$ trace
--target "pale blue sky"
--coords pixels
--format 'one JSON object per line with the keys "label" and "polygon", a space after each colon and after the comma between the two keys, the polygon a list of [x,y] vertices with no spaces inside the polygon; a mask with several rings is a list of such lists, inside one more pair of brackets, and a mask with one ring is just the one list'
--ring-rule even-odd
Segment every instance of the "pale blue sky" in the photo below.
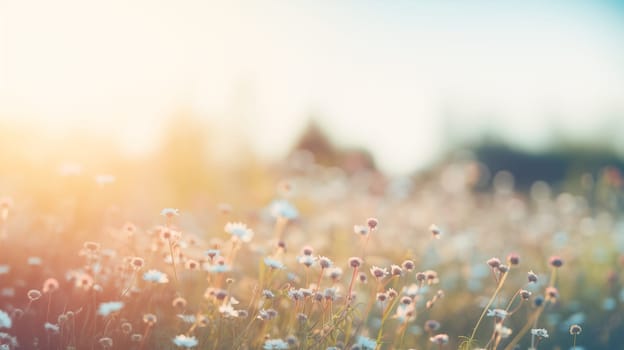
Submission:
{"label": "pale blue sky", "polygon": [[530,147],[547,144],[554,128],[584,140],[598,137],[608,120],[624,115],[624,6],[616,1],[240,1],[124,1],[92,2],[80,0],[38,1],[0,1],[0,117],[4,119],[27,119],[45,122],[58,130],[81,128],[110,135],[135,151],[149,148],[168,115],[181,108],[190,108],[225,132],[238,129],[263,156],[280,157],[297,136],[311,112],[316,114],[335,140],[344,145],[369,147],[383,169],[399,174],[424,165],[445,149],[448,135],[468,137],[494,125],[504,139]]}

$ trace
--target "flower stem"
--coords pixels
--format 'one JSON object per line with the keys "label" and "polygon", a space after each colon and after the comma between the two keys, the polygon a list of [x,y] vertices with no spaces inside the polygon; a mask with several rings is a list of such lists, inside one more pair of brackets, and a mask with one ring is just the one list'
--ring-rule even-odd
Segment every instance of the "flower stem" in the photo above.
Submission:
{"label": "flower stem", "polygon": [[502,278],[501,278],[495,291],[485,307],[476,325],[475,326],[469,339],[469,343],[470,341],[471,343],[475,336],[479,326],[483,319],[483,318],[496,298],[502,287],[509,273],[505,273]]}
{"label": "flower stem", "polygon": [[173,249],[173,244],[171,240],[169,240],[169,246],[173,269],[176,286],[178,285],[178,279],[177,275],[176,266]]}
{"label": "flower stem", "polygon": [[377,344],[380,344],[383,333],[383,328],[384,324],[388,317],[390,313],[390,312],[396,304],[399,299],[398,297],[395,297],[391,304],[388,305],[384,311],[383,314],[379,331],[378,332],[377,338],[376,340]]}
{"label": "flower stem", "polygon": [[345,305],[348,305],[351,299],[351,295],[354,282],[358,271],[358,267],[354,267],[354,269],[353,273],[349,287],[348,292],[345,297],[346,303],[345,301]]}

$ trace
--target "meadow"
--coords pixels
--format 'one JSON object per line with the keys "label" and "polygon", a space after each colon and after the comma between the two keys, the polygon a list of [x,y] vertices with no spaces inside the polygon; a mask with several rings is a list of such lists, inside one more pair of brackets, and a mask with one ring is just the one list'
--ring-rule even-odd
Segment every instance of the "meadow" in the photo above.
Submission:
{"label": "meadow", "polygon": [[[473,159],[458,159],[441,165],[424,176],[392,180],[370,170],[349,174],[340,169],[316,164],[312,156],[304,154],[274,166],[256,177],[244,175],[223,180],[213,196],[190,201],[166,201],[157,182],[131,183],[129,170],[94,176],[69,165],[60,170],[37,175],[46,180],[37,187],[55,186],[44,205],[29,191],[13,191],[0,199],[0,349],[506,349],[624,349],[622,266],[624,262],[624,224],[621,220],[622,182],[619,171],[607,168],[569,180],[576,185],[566,190],[538,181],[527,191],[514,190],[512,174],[502,172],[487,180]],[[128,182],[145,189],[139,199],[124,202]],[[155,174],[168,169],[148,169]]]}

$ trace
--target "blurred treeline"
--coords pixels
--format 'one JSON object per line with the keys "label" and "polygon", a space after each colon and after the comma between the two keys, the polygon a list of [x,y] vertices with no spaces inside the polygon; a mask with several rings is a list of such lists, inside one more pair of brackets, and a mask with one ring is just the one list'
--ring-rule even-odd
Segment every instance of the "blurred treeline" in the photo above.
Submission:
{"label": "blurred treeline", "polygon": [[[274,197],[277,182],[287,175],[278,163],[272,163],[258,158],[240,135],[232,134],[231,144],[214,142],[220,130],[188,113],[181,113],[170,118],[154,151],[140,156],[126,154],[111,138],[79,131],[55,136],[45,131],[44,127],[25,124],[4,122],[0,127],[0,194],[13,197],[19,210],[69,217],[62,230],[90,230],[108,223],[118,226],[131,219],[140,224],[153,222],[154,214],[164,207],[175,207],[187,212],[212,213],[221,201],[227,201],[243,211],[263,206]],[[622,159],[613,149],[586,146],[564,142],[546,152],[532,153],[513,148],[500,142],[483,141],[452,150],[450,154],[468,149],[490,176],[501,170],[507,170],[514,174],[516,189],[528,190],[535,181],[542,180],[561,189],[580,189],[583,174],[595,179],[606,176],[617,186],[621,186],[619,174],[624,167]],[[364,171],[372,172],[383,178],[369,153],[356,149],[340,149],[335,146],[317,123],[312,120],[293,146],[293,150],[302,149],[310,151],[320,165],[341,167],[347,176]],[[97,175],[114,175],[114,183],[100,185],[96,180]],[[429,171],[414,174],[414,181],[420,176],[431,176],[439,166],[433,165]],[[441,157],[439,165],[450,161],[454,156]],[[487,181],[478,189],[488,190],[492,181]],[[37,220],[46,220],[45,216]]]}
{"label": "blurred treeline", "polygon": [[23,123],[5,122],[0,125],[0,196],[13,197],[15,218],[20,213],[43,213],[42,217],[29,219],[37,222],[23,223],[35,229],[58,217],[68,218],[62,224],[56,223],[62,231],[86,231],[109,225],[118,227],[127,221],[148,225],[152,225],[163,207],[180,208],[183,212],[214,213],[221,200],[250,207],[270,201],[275,190],[274,169],[263,163],[243,144],[234,151],[228,150],[229,158],[221,157],[214,141],[214,129],[194,116],[181,114],[171,118],[153,151],[142,155],[127,154],[109,135],[105,136],[79,131],[62,134],[47,133],[44,126]]}

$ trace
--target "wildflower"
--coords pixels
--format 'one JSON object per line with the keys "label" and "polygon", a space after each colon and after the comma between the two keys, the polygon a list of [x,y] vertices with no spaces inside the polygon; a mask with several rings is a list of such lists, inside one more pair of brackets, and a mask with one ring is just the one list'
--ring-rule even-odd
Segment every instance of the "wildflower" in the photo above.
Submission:
{"label": "wildflower", "polygon": [[196,270],[198,269],[200,265],[199,264],[196,260],[190,259],[185,262],[185,268],[191,270]]}
{"label": "wildflower", "polygon": [[353,267],[351,268],[356,268],[360,267],[363,262],[361,258],[357,257],[350,257],[348,260],[349,266]]}
{"label": "wildflower", "polygon": [[326,288],[323,292],[324,298],[327,300],[333,301],[334,300],[338,297],[338,292],[336,288],[332,287],[333,288]]}
{"label": "wildflower", "polygon": [[279,240],[277,243],[277,247],[285,252],[286,252],[286,242],[282,240]]}
{"label": "wildflower", "polygon": [[548,333],[546,329],[537,329],[533,328],[535,329],[531,329],[531,334],[540,338],[547,338],[549,337]]}
{"label": "wildflower", "polygon": [[143,337],[142,338],[142,334],[136,333],[135,333],[130,336],[131,341],[137,343],[141,342]]}
{"label": "wildflower", "polygon": [[[217,289],[214,294],[217,300],[224,300],[228,295],[228,291],[227,291],[223,289]],[[233,304],[237,304],[232,302],[231,302]]]}
{"label": "wildflower", "polygon": [[215,256],[219,256],[220,255],[220,251],[217,249],[210,249],[206,251],[205,250],[205,255],[209,256],[212,260]]}
{"label": "wildflower", "polygon": [[411,260],[406,260],[400,265],[402,266],[404,270],[408,271],[412,271],[415,267],[415,265],[413,261]]}
{"label": "wildflower", "polygon": [[488,260],[487,263],[492,269],[496,269],[497,268],[501,265],[501,261],[497,258],[493,257]]}
{"label": "wildflower", "polygon": [[284,269],[286,268],[284,264],[281,262],[275,259],[269,257],[265,257],[264,260],[265,265],[266,265],[272,269]]}
{"label": "wildflower", "polygon": [[519,263],[519,259],[520,259],[518,254],[514,253],[510,253],[507,258],[508,263],[513,266],[518,265]]}
{"label": "wildflower", "polygon": [[436,331],[440,328],[440,324],[438,321],[434,320],[427,320],[425,323],[425,330],[430,333]]}
{"label": "wildflower", "polygon": [[0,349],[5,350],[13,349],[18,348],[19,345],[16,337],[15,337],[3,332],[0,332],[0,343],[2,343],[5,347],[4,349],[0,348]]}
{"label": "wildflower", "polygon": [[124,303],[119,301],[111,301],[113,302],[108,302],[100,303],[98,309],[97,313],[100,315],[105,317],[114,312],[116,312],[122,309],[124,305]]}
{"label": "wildflower", "polygon": [[302,255],[297,258],[299,263],[304,265],[307,267],[308,267],[312,266],[315,262],[317,258],[310,255]]}
{"label": "wildflower", "polygon": [[429,227],[429,229],[431,232],[433,236],[433,238],[440,239],[441,231],[437,225],[433,224],[432,223]]}
{"label": "wildflower", "polygon": [[302,294],[301,290],[297,290],[293,288],[294,289],[289,290],[287,294],[288,294],[288,297],[296,301],[303,299],[303,292]]}
{"label": "wildflower", "polygon": [[528,282],[531,283],[537,283],[538,279],[538,276],[533,271],[529,271],[528,274]]}
{"label": "wildflower", "polygon": [[113,339],[109,337],[103,337],[98,340],[99,344],[105,349],[110,349],[113,345]]}
{"label": "wildflower", "polygon": [[417,272],[416,275],[416,280],[420,282],[422,282],[426,280],[427,276],[424,272]]}
{"label": "wildflower", "polygon": [[384,292],[381,292],[376,294],[376,299],[378,302],[382,302],[382,303],[386,301],[388,297],[388,294]]}
{"label": "wildflower", "polygon": [[390,268],[390,274],[394,276],[401,276],[403,272],[402,268],[400,266],[392,264]]}
{"label": "wildflower", "polygon": [[230,222],[225,225],[224,230],[228,233],[244,242],[250,242],[254,234],[255,233],[244,224],[239,222],[230,223]]}
{"label": "wildflower", "polygon": [[523,289],[524,290],[520,290],[519,294],[523,300],[528,300],[532,294],[531,292]]}
{"label": "wildflower", "polygon": [[49,278],[44,281],[43,287],[42,289],[43,293],[50,293],[56,291],[59,287],[59,283],[56,279],[52,278]]}
{"label": "wildflower", "polygon": [[123,322],[120,327],[123,333],[127,335],[131,333],[133,328],[131,323],[129,322]]}
{"label": "wildflower", "polygon": [[388,271],[384,268],[381,268],[376,266],[372,266],[370,269],[371,274],[378,280],[382,279],[383,278],[387,275],[388,275]]}
{"label": "wildflower", "polygon": [[132,236],[137,230],[137,226],[131,223],[125,223],[121,230],[130,236]]}
{"label": "wildflower", "polygon": [[502,323],[498,323],[495,327],[495,331],[497,332],[500,337],[504,339],[509,337],[512,333],[512,330],[509,328],[502,325]]}
{"label": "wildflower", "polygon": [[[196,316],[197,321],[193,323],[197,324],[198,327],[205,327],[209,324],[209,320],[207,316],[199,314],[199,315]],[[247,311],[245,310],[240,310],[238,311],[239,317],[247,317]]]}
{"label": "wildflower", "polygon": [[306,256],[311,256],[313,253],[313,248],[309,246],[304,246],[301,251],[302,254]]}
{"label": "wildflower", "polygon": [[548,298],[556,300],[558,298],[559,294],[557,288],[553,287],[547,287],[545,293]]}
{"label": "wildflower", "polygon": [[42,294],[39,290],[33,289],[28,291],[27,295],[30,301],[35,301],[41,298]]}
{"label": "wildflower", "polygon": [[195,323],[197,319],[195,315],[177,314],[176,316],[185,323],[192,324],[194,324]]}
{"label": "wildflower", "polygon": [[84,243],[84,248],[91,252],[97,252],[100,248],[100,244],[96,242],[93,242],[89,241]]}
{"label": "wildflower", "polygon": [[144,259],[139,257],[133,257],[131,260],[130,265],[131,265],[133,269],[137,270],[141,269],[144,265]]}
{"label": "wildflower", "polygon": [[179,335],[177,335],[174,339],[173,337],[173,342],[176,346],[186,348],[191,348],[197,345],[198,345],[198,340],[193,336],[189,337],[183,334]]}
{"label": "wildflower", "polygon": [[367,283],[368,281],[367,276],[366,274],[361,272],[361,273],[358,274],[358,280],[362,283]]}
{"label": "wildflower", "polygon": [[143,274],[143,278],[145,281],[163,284],[169,282],[167,275],[164,273],[154,269],[152,269]]}
{"label": "wildflower", "polygon": [[324,256],[319,256],[318,259],[319,264],[322,269],[326,269],[332,266],[333,264],[333,262],[328,258]]}
{"label": "wildflower", "polygon": [[172,306],[178,308],[183,309],[186,307],[187,303],[186,299],[185,299],[181,297],[176,297],[172,302]]}
{"label": "wildflower", "polygon": [[12,326],[12,321],[10,317],[5,311],[1,310],[0,311],[0,329],[3,328],[5,328],[10,329]]}
{"label": "wildflower", "polygon": [[426,277],[428,285],[440,283],[439,282],[437,272],[436,272],[432,270],[428,270],[424,272],[424,273]]}
{"label": "wildflower", "polygon": [[556,268],[558,268],[562,266],[563,265],[563,261],[561,257],[557,256],[552,256],[549,260],[550,265]]}
{"label": "wildflower", "polygon": [[577,335],[581,333],[582,331],[582,330],[581,326],[577,324],[573,324],[572,326],[571,324],[569,331],[571,335]]}
{"label": "wildflower", "polygon": [[211,273],[222,273],[227,272],[231,270],[231,267],[228,265],[224,265],[225,261],[220,262],[222,263],[212,264],[213,265],[208,264],[204,265],[204,270],[205,270]]}
{"label": "wildflower", "polygon": [[157,319],[156,315],[149,313],[143,315],[143,320],[146,324],[150,325],[154,325],[157,321]]}
{"label": "wildflower", "polygon": [[161,210],[160,214],[161,216],[165,216],[169,218],[171,218],[175,216],[179,216],[179,209],[173,208],[165,208]]}
{"label": "wildflower", "polygon": [[[277,315],[277,312],[275,310],[271,309],[268,310],[262,309],[258,311],[258,316],[255,318],[262,320],[269,320],[271,319]],[[268,312],[271,310],[272,310],[276,312]]]}
{"label": "wildflower", "polygon": [[507,311],[503,309],[491,309],[487,311],[487,316],[492,316],[496,318],[503,319],[508,315]]}
{"label": "wildflower", "polygon": [[449,339],[449,336],[446,334],[439,334],[432,337],[430,337],[430,341],[435,344],[439,345],[443,345],[448,343]]}
{"label": "wildflower", "polygon": [[296,336],[292,335],[288,335],[290,336],[287,336],[286,341],[289,345],[290,346],[296,346],[299,342]]}
{"label": "wildflower", "polygon": [[367,226],[369,227],[370,231],[373,231],[377,229],[379,223],[378,219],[374,218],[371,218],[367,219]]}
{"label": "wildflower", "polygon": [[367,226],[359,225],[354,225],[354,233],[358,234],[363,236],[368,234],[369,233],[369,229]]}
{"label": "wildflower", "polygon": [[281,339],[270,339],[266,340],[263,346],[263,349],[268,350],[277,350],[288,349],[289,346],[288,343]]}
{"label": "wildflower", "polygon": [[337,267],[333,267],[328,269],[325,272],[327,276],[329,276],[332,280],[333,281],[337,281],[342,277],[343,271],[341,268]]}
{"label": "wildflower", "polygon": [[47,322],[45,322],[44,326],[44,330],[50,333],[55,334],[59,332],[60,328],[58,325]]}
{"label": "wildflower", "polygon": [[393,299],[398,296],[398,293],[392,288],[390,288],[387,290],[388,296],[391,299]]}
{"label": "wildflower", "polygon": [[274,201],[270,203],[269,208],[270,215],[276,218],[281,218],[289,220],[293,220],[297,218],[299,214],[296,208],[288,201],[283,199],[274,200]]}
{"label": "wildflower", "polygon": [[544,298],[542,296],[538,296],[534,298],[533,303],[535,307],[539,307],[542,306],[543,302],[544,302]]}
{"label": "wildflower", "polygon": [[234,317],[234,318],[238,317],[238,312],[232,307],[233,303],[231,302],[227,302],[229,303],[220,306],[219,308],[219,312],[225,316],[228,317]]}
{"label": "wildflower", "polygon": [[404,305],[410,305],[412,302],[412,298],[408,296],[404,296],[400,299],[400,303]]}
{"label": "wildflower", "polygon": [[181,232],[168,228],[164,228],[160,230],[160,237],[162,241],[171,243],[172,242],[176,242],[181,238],[182,234]]}
{"label": "wildflower", "polygon": [[358,336],[356,344],[357,345],[362,349],[365,350],[373,350],[377,348],[377,344],[375,340],[367,337],[362,336]]}
{"label": "wildflower", "polygon": [[265,289],[262,292],[263,297],[265,297],[267,299],[273,299],[275,296],[273,292],[269,290]]}
{"label": "wildflower", "polygon": [[401,323],[413,321],[415,318],[416,314],[415,310],[415,306],[416,305],[412,304],[407,305],[402,303],[397,308],[394,316],[393,317],[399,320]]}
{"label": "wildflower", "polygon": [[57,318],[57,322],[59,325],[63,325],[64,323],[68,321],[68,318],[66,314],[60,314]]}

